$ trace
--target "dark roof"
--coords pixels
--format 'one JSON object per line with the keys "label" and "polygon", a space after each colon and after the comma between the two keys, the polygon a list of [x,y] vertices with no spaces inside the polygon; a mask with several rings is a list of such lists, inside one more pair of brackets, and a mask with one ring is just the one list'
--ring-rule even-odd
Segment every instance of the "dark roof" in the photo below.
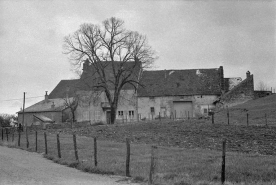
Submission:
{"label": "dark roof", "polygon": [[[141,62],[135,62],[129,61],[131,62],[124,62],[126,63],[120,62],[101,62],[101,65],[104,66],[105,75],[108,82],[108,88],[110,89],[114,89],[114,85],[115,79],[113,71],[113,64],[114,66],[115,74],[116,74],[121,70],[123,71],[121,77],[121,78],[130,74],[130,77],[127,79],[137,81],[139,78],[140,73],[141,69]],[[101,82],[99,78],[99,76],[96,72],[94,65],[90,64],[89,66],[89,62],[85,62],[84,65],[83,72],[80,79],[79,88],[82,90],[91,90],[93,86],[94,87]],[[134,89],[134,87],[130,84],[125,84],[123,88],[121,89],[125,90]]]}
{"label": "dark roof", "polygon": [[[27,107],[24,111],[26,113],[44,112],[60,112],[65,109],[64,103],[64,99],[60,98],[55,98],[57,99],[48,99],[48,101],[44,100],[41,101],[35,104],[30,106],[31,107]],[[17,113],[23,113],[23,111],[22,110]]]}
{"label": "dark roof", "polygon": [[67,95],[68,92],[68,97],[73,97],[75,92],[78,88],[80,81],[79,79],[74,79],[72,80],[61,80],[58,84],[49,95],[49,99],[61,98],[65,98]]}
{"label": "dark roof", "polygon": [[218,95],[221,94],[220,79],[220,75],[219,68],[214,68],[210,69],[198,69],[176,70],[168,70],[148,71],[144,71],[140,83],[143,85],[138,87],[138,97],[153,96],[163,96],[186,95],[190,95],[201,94],[210,95],[214,94]]}

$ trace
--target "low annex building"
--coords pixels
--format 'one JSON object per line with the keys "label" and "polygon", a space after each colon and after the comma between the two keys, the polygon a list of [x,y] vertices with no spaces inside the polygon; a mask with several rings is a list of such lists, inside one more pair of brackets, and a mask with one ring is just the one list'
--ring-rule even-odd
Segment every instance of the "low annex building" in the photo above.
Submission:
{"label": "low annex building", "polygon": [[[64,100],[61,98],[50,99],[46,91],[45,99],[29,107],[24,110],[24,125],[30,126],[33,125],[41,125],[42,122],[53,123],[61,123],[65,121],[68,116],[68,111],[64,105]],[[19,123],[23,123],[23,112],[22,110],[18,112],[18,121]]]}

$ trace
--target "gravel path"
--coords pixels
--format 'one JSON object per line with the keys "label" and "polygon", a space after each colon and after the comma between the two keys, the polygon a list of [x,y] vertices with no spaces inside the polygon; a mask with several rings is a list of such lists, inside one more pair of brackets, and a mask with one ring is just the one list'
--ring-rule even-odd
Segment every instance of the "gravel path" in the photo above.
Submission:
{"label": "gravel path", "polygon": [[44,158],[39,154],[33,153],[18,149],[0,146],[0,184],[7,185],[67,185],[115,185],[130,184],[134,185],[134,183],[130,183],[122,177],[114,176],[110,176],[94,174],[85,173],[78,170],[57,164],[51,161]]}

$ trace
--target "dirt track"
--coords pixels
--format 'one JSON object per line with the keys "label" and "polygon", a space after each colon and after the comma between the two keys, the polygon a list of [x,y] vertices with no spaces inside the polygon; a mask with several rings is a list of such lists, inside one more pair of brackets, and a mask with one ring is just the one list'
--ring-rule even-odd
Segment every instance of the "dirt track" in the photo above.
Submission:
{"label": "dirt track", "polygon": [[43,158],[40,154],[28,152],[23,150],[11,148],[0,146],[0,184],[6,185],[43,185],[45,184],[54,185],[115,185],[130,184],[123,177],[113,176],[106,176],[102,175],[92,174],[85,173],[75,169],[56,164],[49,160]]}

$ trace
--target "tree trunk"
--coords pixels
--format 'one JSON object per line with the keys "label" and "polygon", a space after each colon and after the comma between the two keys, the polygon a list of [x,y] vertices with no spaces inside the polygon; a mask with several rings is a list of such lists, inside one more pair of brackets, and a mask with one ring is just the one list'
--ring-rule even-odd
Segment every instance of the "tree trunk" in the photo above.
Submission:
{"label": "tree trunk", "polygon": [[72,121],[71,125],[72,123],[71,127],[73,128],[73,126],[75,119],[75,115],[73,111],[72,113]]}
{"label": "tree trunk", "polygon": [[111,106],[111,110],[110,115],[111,113],[110,118],[110,123],[113,124],[115,123],[116,117],[116,112],[117,108],[115,106]]}

